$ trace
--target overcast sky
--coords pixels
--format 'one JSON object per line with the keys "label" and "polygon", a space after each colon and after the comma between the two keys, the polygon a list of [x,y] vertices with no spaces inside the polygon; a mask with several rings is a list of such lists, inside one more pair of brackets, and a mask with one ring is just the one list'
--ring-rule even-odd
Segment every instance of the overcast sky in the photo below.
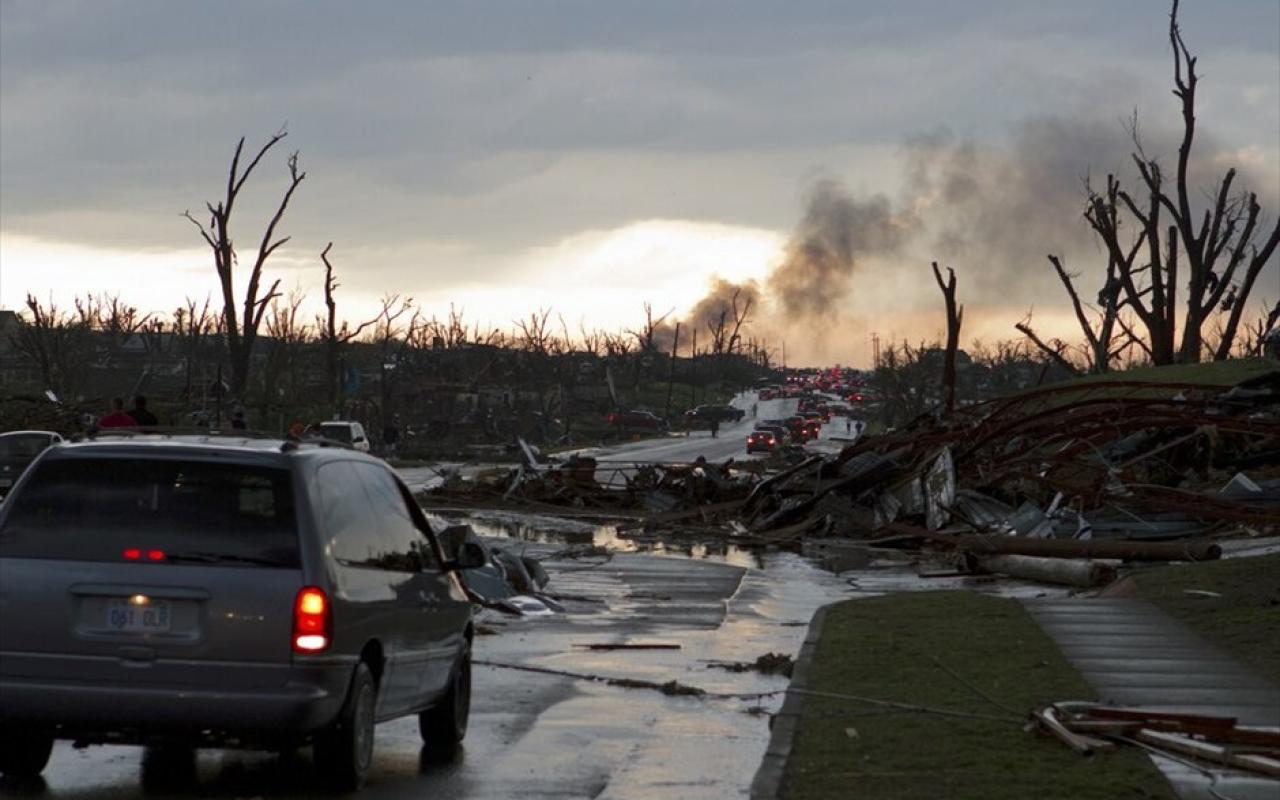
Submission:
{"label": "overcast sky", "polygon": [[[884,195],[898,211],[921,204],[934,173],[963,154],[982,177],[967,204],[930,213],[925,233],[897,252],[870,255],[859,266],[840,310],[840,340],[817,343],[809,330],[790,330],[788,349],[811,359],[862,360],[868,334],[922,337],[941,325],[928,259],[955,264],[975,335],[1006,336],[1029,307],[1049,325],[1064,309],[1043,254],[1057,250],[1083,271],[1099,259],[1078,217],[1083,176],[1124,168],[1128,144],[1121,121],[1136,109],[1156,150],[1175,128],[1165,1],[901,0],[894,2],[601,2],[421,3],[0,0],[0,307],[17,308],[28,291],[68,301],[75,292],[111,290],[147,310],[166,310],[213,289],[211,258],[182,212],[217,198],[237,138],[258,146],[284,125],[290,134],[248,183],[236,222],[242,248],[261,234],[261,220],[285,186],[287,153],[296,149],[307,176],[280,230],[294,237],[267,271],[319,299],[321,249],[331,240],[343,307],[357,317],[387,291],[411,295],[431,313],[462,304],[469,317],[502,326],[535,307],[554,306],[574,326],[635,326],[645,301],[683,313],[701,298],[711,277],[763,280],[777,263],[816,180],[834,179],[855,199]],[[1201,66],[1202,153],[1215,171],[1238,164],[1273,216],[1280,197],[1280,3],[1275,0],[1184,0],[1182,29]],[[1258,291],[1274,300],[1280,291],[1274,268]]]}

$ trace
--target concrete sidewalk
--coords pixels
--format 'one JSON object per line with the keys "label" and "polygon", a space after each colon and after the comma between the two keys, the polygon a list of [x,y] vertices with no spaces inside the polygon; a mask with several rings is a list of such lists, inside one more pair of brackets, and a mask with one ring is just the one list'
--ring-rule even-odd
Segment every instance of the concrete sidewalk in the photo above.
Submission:
{"label": "concrete sidewalk", "polygon": [[[1096,691],[1101,702],[1160,711],[1236,717],[1241,724],[1280,726],[1280,689],[1253,673],[1145,600],[1129,598],[1050,598],[1023,600],[1026,609]],[[1223,796],[1238,800],[1274,800],[1280,796],[1280,781],[1233,770],[1216,770],[1213,780],[1202,772],[1164,757],[1152,758],[1182,797],[1188,800],[1217,800]]]}

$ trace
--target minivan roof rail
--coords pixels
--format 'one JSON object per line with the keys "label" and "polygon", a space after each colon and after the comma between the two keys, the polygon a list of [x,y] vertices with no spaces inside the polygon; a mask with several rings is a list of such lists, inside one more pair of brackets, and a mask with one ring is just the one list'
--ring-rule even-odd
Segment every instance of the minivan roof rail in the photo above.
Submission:
{"label": "minivan roof rail", "polygon": [[93,441],[116,438],[127,439],[146,436],[163,436],[170,437],[185,436],[206,439],[233,439],[266,441],[271,440],[281,440],[280,452],[289,452],[303,445],[352,449],[348,443],[325,437],[310,435],[301,438],[291,435],[282,436],[267,432],[242,429],[228,429],[190,427],[141,426],[99,429],[94,429],[73,435],[68,441],[75,442]]}
{"label": "minivan roof rail", "polygon": [[72,441],[84,441],[105,438],[129,438],[141,436],[193,436],[250,439],[280,439],[279,435],[266,432],[242,429],[231,429],[211,428],[192,426],[188,427],[168,426],[133,426],[127,427],[93,428],[85,432],[75,434],[71,437]]}

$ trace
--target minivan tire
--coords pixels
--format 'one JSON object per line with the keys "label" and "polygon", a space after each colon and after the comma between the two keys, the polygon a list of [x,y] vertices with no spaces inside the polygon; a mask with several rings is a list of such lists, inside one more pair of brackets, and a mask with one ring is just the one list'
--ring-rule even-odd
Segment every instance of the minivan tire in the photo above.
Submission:
{"label": "minivan tire", "polygon": [[197,773],[197,756],[195,747],[177,743],[148,746],[143,753],[141,778],[144,789],[150,792],[171,793],[188,787],[196,781]]}
{"label": "minivan tire", "polygon": [[34,778],[42,772],[49,761],[54,741],[53,736],[8,728],[2,728],[0,732],[0,773],[9,778],[18,780]]}
{"label": "minivan tire", "polygon": [[419,714],[419,731],[426,748],[425,756],[435,761],[447,761],[455,756],[467,730],[470,710],[471,690],[471,652],[468,644],[452,677],[449,690],[437,705]]}
{"label": "minivan tire", "polygon": [[347,697],[336,721],[330,728],[316,737],[313,748],[316,765],[331,787],[340,792],[354,792],[364,784],[371,766],[374,740],[377,687],[368,665],[362,661],[357,666],[352,678]]}

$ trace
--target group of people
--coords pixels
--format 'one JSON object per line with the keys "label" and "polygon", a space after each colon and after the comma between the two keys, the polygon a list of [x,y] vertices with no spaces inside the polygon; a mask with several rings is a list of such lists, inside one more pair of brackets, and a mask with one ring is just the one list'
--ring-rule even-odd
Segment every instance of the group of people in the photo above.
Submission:
{"label": "group of people", "polygon": [[97,427],[101,429],[114,428],[141,427],[153,427],[159,425],[159,420],[147,407],[147,399],[143,396],[135,396],[133,408],[127,411],[124,408],[124,398],[116,396],[112,399],[111,408],[108,412],[100,416],[96,422]]}

